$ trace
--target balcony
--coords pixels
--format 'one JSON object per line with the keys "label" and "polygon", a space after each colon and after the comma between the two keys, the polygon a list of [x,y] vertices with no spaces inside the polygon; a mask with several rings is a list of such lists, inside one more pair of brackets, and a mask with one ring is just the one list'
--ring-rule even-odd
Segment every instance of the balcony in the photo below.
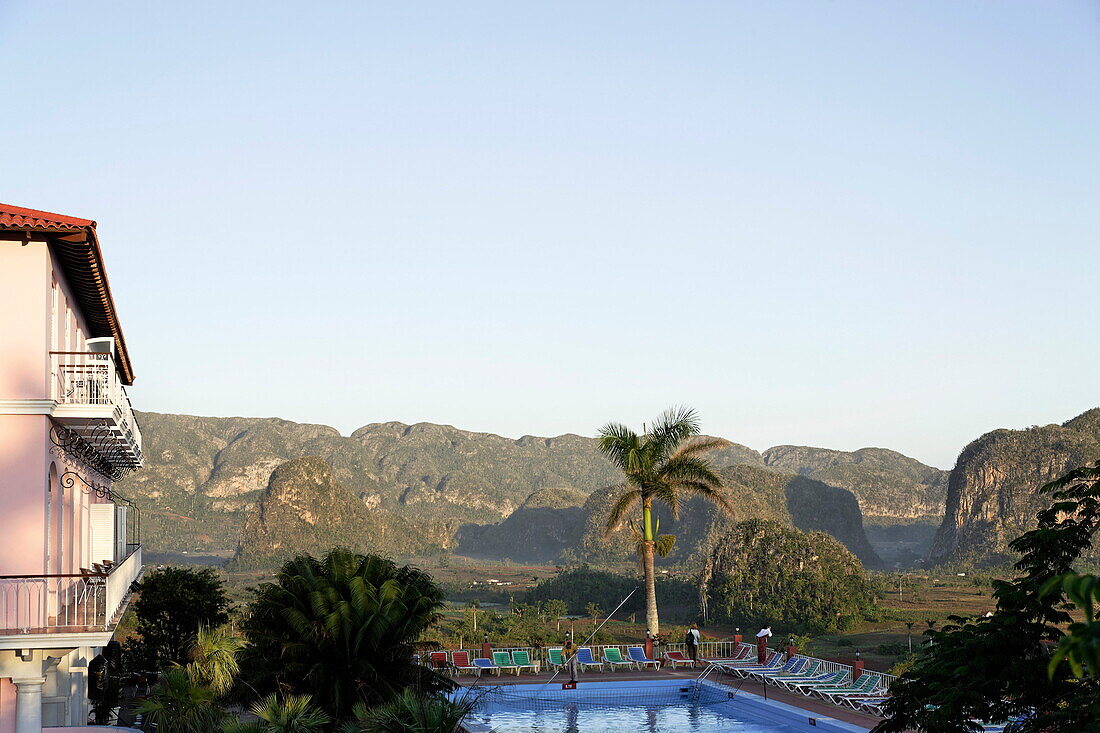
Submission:
{"label": "balcony", "polygon": [[72,442],[80,440],[95,451],[111,469],[108,473],[123,473],[141,467],[143,462],[141,433],[125,388],[120,377],[113,354],[96,352],[50,352],[51,382],[51,397],[57,405],[53,412],[54,419],[73,433],[64,435],[63,441]]}
{"label": "balcony", "polygon": [[0,649],[28,643],[33,635],[36,644],[53,635],[79,635],[88,637],[81,640],[93,646],[102,645],[109,641],[130,597],[131,585],[140,578],[142,570],[142,554],[140,545],[128,545],[126,556],[106,570],[76,574],[30,576],[22,575],[0,576]]}

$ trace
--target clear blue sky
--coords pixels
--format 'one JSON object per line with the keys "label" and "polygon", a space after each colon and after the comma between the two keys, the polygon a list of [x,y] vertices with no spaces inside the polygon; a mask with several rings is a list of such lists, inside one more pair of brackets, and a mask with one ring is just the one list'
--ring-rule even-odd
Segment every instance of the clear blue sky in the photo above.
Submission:
{"label": "clear blue sky", "polygon": [[699,408],[705,429],[760,449],[779,443],[889,447],[947,468],[965,443],[990,429],[1062,421],[1100,403],[1100,5],[1094,2],[488,3],[49,3],[0,3],[0,64],[5,104],[0,201],[96,218],[138,377],[133,396],[142,409],[219,415],[278,416],[350,429],[375,420],[434,421],[507,435],[592,433],[608,418],[638,423],[674,403]]}

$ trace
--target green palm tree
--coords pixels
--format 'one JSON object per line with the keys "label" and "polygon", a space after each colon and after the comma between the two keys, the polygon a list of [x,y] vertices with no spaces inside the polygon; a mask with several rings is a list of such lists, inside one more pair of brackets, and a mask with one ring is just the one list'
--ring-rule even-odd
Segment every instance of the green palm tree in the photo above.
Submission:
{"label": "green palm tree", "polygon": [[192,661],[186,667],[193,680],[198,684],[208,686],[216,696],[221,697],[228,693],[240,671],[238,655],[245,645],[244,640],[234,634],[228,626],[213,628],[200,625],[191,654]]}
{"label": "green palm tree", "polygon": [[261,720],[245,723],[235,721],[224,724],[221,733],[319,733],[324,730],[330,721],[329,715],[313,706],[311,695],[290,695],[280,701],[277,695],[272,694],[252,705],[250,709],[251,713]]}
{"label": "green palm tree", "polygon": [[360,703],[354,710],[354,720],[344,723],[338,733],[455,733],[461,730],[462,721],[475,707],[477,698],[469,693],[453,700],[442,695],[426,695],[407,688],[397,697],[386,704],[369,709]]}
{"label": "green palm tree", "polygon": [[375,555],[361,555],[338,547],[319,559],[305,554],[283,564],[274,581],[258,586],[243,626],[249,644],[242,656],[242,677],[263,694],[279,691],[298,694],[312,693],[317,704],[333,719],[349,718],[355,703],[381,704],[395,697],[407,686],[430,692],[454,689],[454,682],[430,669],[413,662],[414,642],[437,619],[445,601],[443,592],[426,573]]}
{"label": "green palm tree", "polygon": [[225,712],[217,703],[215,694],[209,687],[197,682],[185,667],[173,666],[162,672],[159,682],[150,695],[138,704],[137,711],[142,714],[144,726],[151,726],[159,733],[209,733],[217,730],[226,716]]}
{"label": "green palm tree", "polygon": [[612,463],[624,472],[626,480],[606,522],[605,533],[610,534],[619,528],[625,514],[637,504],[641,504],[642,514],[640,525],[632,525],[645,580],[647,627],[652,634],[660,633],[655,587],[654,557],[657,553],[664,558],[671,550],[675,541],[674,535],[659,535],[659,524],[653,517],[654,502],[664,503],[677,518],[683,494],[702,495],[732,514],[732,507],[721,489],[721,481],[714,469],[701,455],[710,450],[731,445],[729,441],[717,438],[699,437],[700,423],[694,410],[682,407],[666,410],[648,430],[639,435],[622,424],[609,423],[599,431],[599,448]]}

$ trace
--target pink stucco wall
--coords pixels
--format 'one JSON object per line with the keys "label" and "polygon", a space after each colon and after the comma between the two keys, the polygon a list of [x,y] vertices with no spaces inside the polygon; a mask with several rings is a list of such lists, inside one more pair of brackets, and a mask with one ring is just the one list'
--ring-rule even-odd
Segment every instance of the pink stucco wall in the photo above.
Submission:
{"label": "pink stucco wall", "polygon": [[14,733],[15,729],[15,706],[16,690],[14,684],[8,679],[4,678],[0,678],[0,733]]}
{"label": "pink stucco wall", "polygon": [[[51,466],[55,466],[56,477],[70,470],[99,483],[105,481],[77,464],[66,464],[50,452],[49,417],[43,414],[1,414],[10,410],[0,410],[0,512],[4,517],[5,548],[0,555],[0,574],[75,573],[90,563],[90,538],[88,528],[89,505],[99,500],[78,489],[63,490],[57,481],[51,482]],[[0,400],[45,400],[51,396],[50,351],[85,351],[88,331],[61,270],[54,267],[51,250],[45,241],[17,242],[0,240],[0,311],[9,315],[0,321]]]}

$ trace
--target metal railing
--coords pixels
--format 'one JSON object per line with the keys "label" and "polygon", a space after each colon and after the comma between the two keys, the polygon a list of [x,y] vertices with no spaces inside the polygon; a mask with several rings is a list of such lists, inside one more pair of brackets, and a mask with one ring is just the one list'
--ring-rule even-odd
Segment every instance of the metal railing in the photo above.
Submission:
{"label": "metal railing", "polygon": [[128,440],[136,446],[140,455],[142,436],[131,403],[118,371],[112,354],[95,352],[68,352],[50,351],[52,382],[51,397],[60,404],[101,406],[113,408],[115,421]]}
{"label": "metal railing", "polygon": [[79,574],[29,575],[0,576],[0,635],[51,633],[75,633],[89,631],[110,630],[114,625],[129,596],[132,583],[140,577],[142,566],[141,546],[129,546],[130,553],[106,572],[83,572]]}

